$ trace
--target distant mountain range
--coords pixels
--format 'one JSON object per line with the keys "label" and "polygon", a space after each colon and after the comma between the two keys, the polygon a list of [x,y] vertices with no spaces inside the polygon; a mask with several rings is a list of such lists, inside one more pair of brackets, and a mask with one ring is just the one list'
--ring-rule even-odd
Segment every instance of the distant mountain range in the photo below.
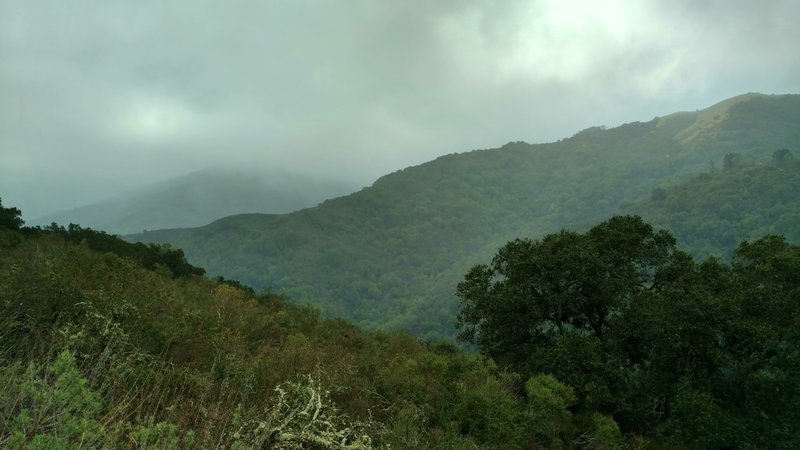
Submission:
{"label": "distant mountain range", "polygon": [[130,234],[152,229],[190,227],[204,225],[222,217],[245,213],[261,213],[280,214],[314,206],[326,199],[350,193],[355,189],[346,183],[278,172],[263,172],[230,168],[210,168],[154,184],[95,203],[28,221],[28,225],[48,225],[54,222],[63,225],[74,223],[116,234]]}
{"label": "distant mountain range", "polygon": [[[458,306],[454,287],[472,265],[488,261],[500,245],[519,236],[536,237],[565,227],[580,229],[618,212],[641,213],[658,224],[676,229],[680,238],[689,234],[682,229],[708,225],[707,236],[727,232],[726,238],[694,241],[700,254],[725,254],[736,241],[763,232],[785,233],[796,232],[797,202],[792,197],[796,176],[781,177],[772,172],[726,170],[735,160],[773,171],[788,170],[775,164],[776,151],[800,149],[800,95],[745,94],[696,112],[683,112],[614,128],[592,127],[560,141],[547,144],[510,143],[500,148],[449,155],[381,177],[371,187],[308,209],[280,215],[248,214],[229,217],[199,228],[155,231],[128,236],[131,241],[167,242],[184,249],[189,261],[228,278],[235,278],[254,287],[288,294],[293,300],[315,304],[328,315],[345,317],[367,328],[404,329],[427,338],[451,335]],[[784,199],[774,202],[767,191],[745,195],[748,177],[760,186],[771,178]],[[702,201],[703,195],[723,200]],[[705,172],[711,178],[697,180]],[[748,198],[737,206],[737,198]]]}

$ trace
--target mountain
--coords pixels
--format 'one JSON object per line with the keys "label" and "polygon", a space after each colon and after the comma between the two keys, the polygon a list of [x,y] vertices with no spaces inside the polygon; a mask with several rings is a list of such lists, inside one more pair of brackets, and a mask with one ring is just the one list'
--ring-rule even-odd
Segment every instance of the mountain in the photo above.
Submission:
{"label": "mountain", "polygon": [[321,180],[306,176],[275,172],[271,173],[229,168],[209,168],[194,173],[160,182],[92,204],[28,221],[32,225],[66,224],[75,223],[117,234],[135,233],[150,229],[188,227],[204,225],[222,217],[249,212],[270,213],[285,213],[316,205],[325,199],[349,193],[355,189],[345,183],[329,180]]}
{"label": "mountain", "polygon": [[285,293],[296,301],[316,304],[326,315],[346,317],[367,328],[403,329],[428,338],[452,335],[457,304],[454,287],[472,265],[486,262],[498,247],[517,236],[541,236],[564,227],[581,228],[650,196],[654,189],[686,182],[709,170],[733,152],[754,162],[769,162],[775,150],[800,148],[800,95],[745,94],[700,111],[678,113],[608,129],[601,127],[588,128],[569,138],[549,144],[510,143],[500,148],[449,155],[381,177],[370,187],[344,197],[329,200],[316,207],[282,215],[249,214],[227,217],[200,228],[149,232],[127,237],[138,242],[167,242],[184,249],[189,260],[225,277],[237,279],[256,288]]}

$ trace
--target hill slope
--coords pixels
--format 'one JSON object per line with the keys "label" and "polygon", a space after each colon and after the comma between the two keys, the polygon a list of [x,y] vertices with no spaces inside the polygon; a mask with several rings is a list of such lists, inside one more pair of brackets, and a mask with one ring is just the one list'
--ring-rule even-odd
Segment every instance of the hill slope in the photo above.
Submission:
{"label": "hill slope", "polygon": [[255,287],[285,292],[297,301],[314,303],[329,315],[347,317],[362,326],[405,329],[426,337],[451,334],[456,307],[454,287],[470,266],[486,260],[500,245],[517,236],[539,236],[566,226],[579,226],[616,212],[621,204],[636,202],[649,196],[654,188],[681,182],[703,173],[729,153],[736,152],[755,161],[768,161],[776,148],[800,148],[800,95],[772,96],[749,94],[725,101],[704,111],[675,114],[643,123],[637,122],[611,129],[591,128],[556,143],[542,144],[511,143],[497,149],[450,155],[384,176],[362,191],[326,202],[314,208],[283,215],[244,215],[228,217],[201,228],[152,232],[128,237],[143,242],[168,242],[184,249],[189,260],[207,268],[209,272],[237,279]]}
{"label": "hill slope", "polygon": [[212,168],[164,181],[96,203],[28,221],[33,225],[48,225],[54,222],[64,225],[74,223],[118,234],[134,233],[149,229],[201,226],[228,215],[253,212],[270,213],[285,213],[316,205],[325,199],[352,192],[352,188],[344,183],[324,180],[315,180],[309,177],[280,173],[263,173],[226,168]]}
{"label": "hill slope", "polygon": [[[737,246],[730,265],[713,259],[697,263],[676,247],[669,233],[654,230],[637,216],[617,216],[582,234],[564,230],[535,241],[515,239],[490,266],[475,267],[459,291],[466,304],[459,317],[484,355],[465,353],[448,343],[428,344],[402,333],[369,333],[341,320],[322,320],[314,309],[293,304],[274,294],[257,294],[232,282],[199,276],[203,269],[187,267],[179,250],[129,243],[104,233],[75,227],[21,228],[20,211],[0,204],[0,448],[272,448],[348,450],[403,448],[447,449],[588,448],[799,448],[800,384],[798,373],[800,334],[800,248],[775,235]],[[586,302],[585,288],[601,300]],[[503,273],[503,282],[487,282]]]}
{"label": "hill slope", "polygon": [[[0,201],[0,448],[106,449],[127,448],[301,448],[365,450],[391,448],[521,448],[526,441],[545,446],[553,439],[572,440],[591,429],[577,423],[560,435],[542,433],[563,422],[567,404],[555,410],[529,406],[518,393],[523,382],[482,356],[462,353],[450,345],[430,346],[406,334],[368,333],[340,320],[321,320],[317,311],[288,302],[280,296],[254,293],[230,283],[189,274],[170,273],[164,266],[147,270],[138,257],[126,251],[140,246],[94,230],[20,228],[15,208],[5,209]],[[550,377],[531,381],[530,386],[569,388]]]}
{"label": "hill slope", "polygon": [[753,239],[769,234],[782,234],[791,242],[800,242],[800,176],[800,162],[789,150],[779,150],[774,153],[773,161],[767,164],[754,164],[735,154],[728,156],[722,169],[707,173],[685,183],[666,189],[656,189],[649,199],[626,208],[625,212],[638,214],[655,226],[671,230],[682,244],[701,257],[713,255],[727,257],[738,242],[743,239]]}

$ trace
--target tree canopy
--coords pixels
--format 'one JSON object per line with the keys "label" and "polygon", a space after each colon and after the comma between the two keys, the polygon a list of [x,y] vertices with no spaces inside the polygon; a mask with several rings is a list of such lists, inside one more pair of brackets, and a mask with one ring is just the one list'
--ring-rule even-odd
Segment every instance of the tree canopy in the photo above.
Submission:
{"label": "tree canopy", "polygon": [[677,249],[671,234],[653,229],[636,216],[615,217],[581,234],[565,230],[537,240],[515,239],[500,249],[490,264],[475,266],[457,287],[462,306],[459,316],[460,338],[477,345],[481,352],[525,377],[548,374],[575,390],[575,412],[585,415],[595,411],[611,416],[625,434],[656,434],[674,448],[796,448],[800,443],[800,378],[797,370],[800,362],[800,254],[800,246],[788,244],[783,237],[772,235],[739,244],[729,265],[713,257],[698,263],[688,254]]}
{"label": "tree canopy", "polygon": [[502,247],[489,265],[478,265],[468,272],[463,282],[459,283],[457,292],[463,306],[458,318],[460,338],[478,345],[481,350],[495,358],[518,366],[526,361],[531,346],[552,345],[557,338],[571,332],[603,339],[609,317],[628,305],[637,294],[656,287],[656,276],[676,251],[674,238],[665,231],[655,231],[638,216],[616,216],[582,234],[564,230],[537,240],[516,239]]}
{"label": "tree canopy", "polygon": [[16,230],[20,228],[24,223],[21,217],[21,211],[17,208],[13,207],[7,208],[2,206],[2,199],[0,199],[0,228],[6,228]]}

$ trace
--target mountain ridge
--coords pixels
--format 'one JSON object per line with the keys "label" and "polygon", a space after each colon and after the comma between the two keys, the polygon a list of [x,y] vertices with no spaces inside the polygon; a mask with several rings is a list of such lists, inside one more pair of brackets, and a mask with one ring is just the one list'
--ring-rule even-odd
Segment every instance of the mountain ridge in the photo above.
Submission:
{"label": "mountain ridge", "polygon": [[800,95],[771,96],[750,95],[721,105],[727,107],[725,119],[705,128],[690,141],[683,144],[674,137],[698,121],[706,110],[699,111],[693,123],[678,115],[683,129],[660,118],[625,124],[614,128],[592,127],[556,142],[545,144],[509,143],[497,149],[485,149],[443,156],[423,164],[389,173],[356,193],[323,202],[319,206],[294,213],[274,216],[252,215],[227,217],[201,228],[157,231],[127,237],[146,242],[165,241],[184,249],[189,260],[226,277],[238,279],[259,289],[278,290],[301,302],[309,302],[321,308],[327,315],[346,317],[367,328],[404,329],[429,338],[449,334],[456,305],[454,286],[470,266],[484,261],[507,240],[522,236],[538,236],[566,227],[575,227],[613,215],[621,205],[638,202],[657,188],[687,181],[720,163],[725,155],[735,151],[755,161],[767,161],[778,148],[800,148]]}
{"label": "mountain ridge", "polygon": [[345,183],[331,180],[316,180],[310,177],[288,173],[263,171],[222,166],[203,169],[189,174],[157,182],[101,201],[30,220],[31,225],[48,225],[53,222],[61,224],[76,223],[116,234],[127,234],[149,229],[168,228],[183,228],[204,225],[220,218],[238,213],[251,212],[285,213],[316,205],[326,198],[351,192],[353,188]]}

